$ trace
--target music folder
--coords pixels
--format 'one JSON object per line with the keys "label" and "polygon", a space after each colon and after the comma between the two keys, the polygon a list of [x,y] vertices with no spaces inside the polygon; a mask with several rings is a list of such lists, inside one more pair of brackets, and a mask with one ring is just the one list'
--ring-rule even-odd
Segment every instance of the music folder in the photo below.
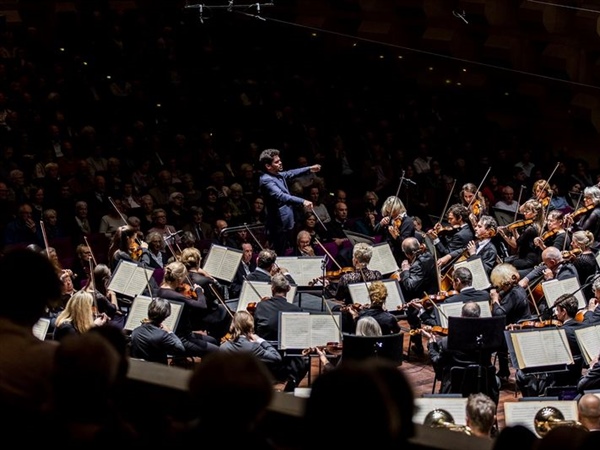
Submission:
{"label": "music folder", "polygon": [[539,330],[508,330],[504,332],[510,356],[514,366],[526,373],[535,373],[563,371],[567,370],[567,365],[574,364],[574,360],[569,345],[565,330],[560,328],[550,328]]}

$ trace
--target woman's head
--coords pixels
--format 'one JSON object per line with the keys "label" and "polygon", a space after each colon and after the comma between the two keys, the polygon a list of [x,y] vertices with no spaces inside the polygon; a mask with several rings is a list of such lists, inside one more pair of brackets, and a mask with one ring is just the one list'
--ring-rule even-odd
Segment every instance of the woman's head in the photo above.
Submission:
{"label": "woman's head", "polygon": [[185,279],[187,275],[187,270],[184,264],[178,261],[170,262],[165,268],[164,275],[164,282],[172,286],[179,286]]}

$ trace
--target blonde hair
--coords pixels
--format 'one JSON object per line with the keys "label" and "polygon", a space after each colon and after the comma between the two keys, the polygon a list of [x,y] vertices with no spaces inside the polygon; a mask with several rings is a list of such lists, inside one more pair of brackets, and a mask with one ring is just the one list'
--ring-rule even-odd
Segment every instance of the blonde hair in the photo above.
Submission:
{"label": "blonde hair", "polygon": [[490,276],[490,281],[493,286],[497,289],[501,289],[506,286],[514,282],[518,281],[520,277],[518,271],[512,264],[506,263],[501,263],[492,269]]}
{"label": "blonde hair", "polygon": [[56,325],[57,329],[62,323],[70,322],[73,326],[80,334],[88,331],[94,326],[93,307],[93,303],[94,299],[92,293],[81,290],[76,292],[71,296],[66,305],[64,310],[59,314],[56,320]]}
{"label": "blonde hair", "polygon": [[579,230],[574,232],[572,236],[572,240],[583,250],[588,250],[594,242],[594,235],[590,231],[586,230]]}
{"label": "blonde hair", "polygon": [[394,196],[389,196],[384,202],[382,206],[381,211],[382,216],[389,216],[393,219],[406,212],[406,209],[403,203],[398,197]]}
{"label": "blonde hair", "polygon": [[173,287],[178,287],[187,275],[187,270],[184,264],[178,261],[175,261],[168,264],[165,268],[164,276],[163,281],[167,284]]}
{"label": "blonde hair", "polygon": [[356,335],[361,336],[382,336],[382,331],[381,327],[377,321],[373,317],[369,316],[363,316],[357,321],[356,328]]}
{"label": "blonde hair", "polygon": [[385,304],[387,297],[388,293],[387,288],[382,281],[373,281],[368,289],[369,297],[372,305],[381,305]]}
{"label": "blonde hair", "polygon": [[254,332],[254,320],[252,314],[245,310],[240,310],[235,313],[231,323],[230,329],[232,336],[232,340],[235,340],[241,336],[250,337]]}
{"label": "blonde hair", "polygon": [[200,250],[194,247],[189,247],[183,249],[179,258],[179,259],[185,266],[187,270],[193,269],[195,268],[199,268],[202,260],[202,258]]}

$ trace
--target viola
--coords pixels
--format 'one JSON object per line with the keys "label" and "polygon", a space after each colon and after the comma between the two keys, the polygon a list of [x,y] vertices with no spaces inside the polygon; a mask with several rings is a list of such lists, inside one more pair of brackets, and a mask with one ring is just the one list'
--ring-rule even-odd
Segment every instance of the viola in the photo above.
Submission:
{"label": "viola", "polygon": [[481,200],[477,199],[469,206],[471,213],[475,215],[475,216],[479,216],[480,215],[482,211],[482,207]]}
{"label": "viola", "polygon": [[136,261],[139,261],[142,255],[143,251],[142,246],[136,243],[132,243],[129,247],[129,253],[131,258]]}

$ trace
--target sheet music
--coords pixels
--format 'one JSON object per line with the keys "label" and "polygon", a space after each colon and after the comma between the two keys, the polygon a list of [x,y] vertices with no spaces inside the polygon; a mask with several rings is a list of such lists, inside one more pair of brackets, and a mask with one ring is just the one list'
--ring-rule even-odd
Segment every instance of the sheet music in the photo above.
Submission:
{"label": "sheet music", "polygon": [[323,346],[330,342],[340,342],[341,338],[338,327],[340,324],[340,315],[334,313],[335,323],[330,314],[312,314],[308,312],[282,312],[280,315],[279,328],[279,349],[304,349],[317,346]]}
{"label": "sheet music", "polygon": [[[245,280],[242,285],[237,307],[236,311],[245,310],[249,303],[261,301],[262,297],[272,298],[271,283],[258,281],[251,281]],[[286,296],[288,303],[293,303],[297,289],[297,285],[290,285],[290,289]]]}
{"label": "sheet music", "polygon": [[577,407],[577,402],[573,400],[532,400],[530,401],[504,402],[505,422],[505,427],[511,427],[517,425],[522,425],[529,429],[537,435],[535,430],[534,419],[539,410],[545,407],[550,406],[555,407],[563,413],[565,420],[578,420]]}
{"label": "sheet music", "polygon": [[109,284],[108,289],[113,291],[130,297],[134,297],[140,294],[148,287],[149,281],[154,272],[154,269],[145,268],[133,262],[121,260],[113,273]]}
{"label": "sheet music", "polygon": [[40,318],[33,327],[32,330],[33,335],[42,341],[46,339],[46,337],[50,324],[50,319],[46,318]]}
{"label": "sheet music", "polygon": [[374,270],[379,270],[383,274],[389,274],[398,271],[399,268],[392,252],[390,245],[386,241],[372,246],[373,250],[372,257],[368,266],[369,269]]}
{"label": "sheet music", "polygon": [[581,309],[585,308],[587,304],[582,290],[580,290],[580,285],[577,277],[573,277],[563,280],[554,279],[548,281],[542,282],[541,286],[544,293],[544,297],[547,303],[548,307],[552,307],[555,301],[563,294],[574,294],[578,301],[578,308]]}
{"label": "sheet music", "polygon": [[[142,321],[148,317],[148,307],[153,298],[139,295],[134,298],[134,299],[129,311],[124,329],[126,331],[130,332],[142,324]],[[163,322],[170,330],[175,331],[179,318],[183,309],[183,304],[179,302],[169,300],[171,307],[171,315]]]}
{"label": "sheet music", "polygon": [[301,257],[295,256],[281,257],[277,257],[277,264],[281,267],[287,268],[291,275],[298,286],[309,286],[311,282],[323,276],[322,266],[325,256],[317,256],[313,257],[305,256]]}
{"label": "sheet music", "polygon": [[[460,302],[454,302],[452,303],[442,303],[437,305],[441,312],[439,315],[440,324],[442,328],[448,328],[448,317],[460,317],[462,309],[464,303]],[[492,317],[490,305],[488,301],[479,301],[477,302],[473,302],[478,304],[481,308],[481,312],[480,317]]]}
{"label": "sheet music", "polygon": [[544,366],[561,365],[566,365],[574,363],[566,335],[565,329],[550,329],[550,330],[518,332],[514,332],[510,333],[512,343],[514,347],[520,369]]}
{"label": "sheet music", "polygon": [[455,270],[459,267],[466,267],[471,271],[472,275],[472,286],[477,290],[483,290],[488,289],[491,285],[489,279],[482,262],[481,258],[476,258],[469,261],[464,261],[457,263],[453,266],[453,270]]}
{"label": "sheet music", "polygon": [[419,397],[415,399],[415,411],[413,415],[413,422],[417,424],[423,424],[428,413],[435,409],[443,409],[450,413],[457,425],[466,425],[466,410],[467,398],[457,397]]}
{"label": "sheet music", "polygon": [[203,269],[218,279],[231,282],[235,276],[244,252],[240,250],[214,244],[213,243],[204,261]]}
{"label": "sheet music", "polygon": [[600,355],[600,325],[595,325],[576,329],[575,330],[575,335],[579,346],[586,363],[589,364],[591,360]]}
{"label": "sheet music", "polygon": [[[393,279],[386,280],[381,280],[387,288],[388,295],[386,301],[386,309],[389,311],[397,310],[397,306],[405,304],[398,281]],[[362,304],[371,303],[368,292],[368,288],[372,284],[368,280],[367,282],[357,283],[352,283],[348,285],[350,295],[354,303]]]}

